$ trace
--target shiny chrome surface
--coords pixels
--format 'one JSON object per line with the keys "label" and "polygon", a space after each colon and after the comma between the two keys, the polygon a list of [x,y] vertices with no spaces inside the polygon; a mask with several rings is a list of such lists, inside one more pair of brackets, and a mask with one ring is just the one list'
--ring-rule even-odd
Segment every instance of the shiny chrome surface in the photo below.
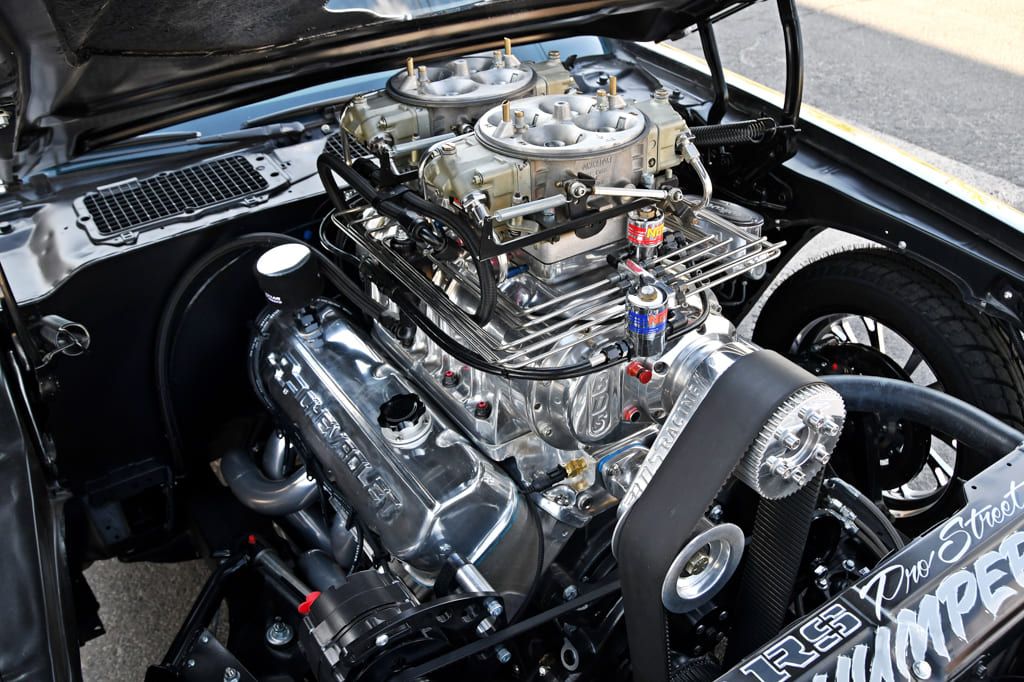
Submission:
{"label": "shiny chrome surface", "polygon": [[703,605],[713,598],[730,579],[738,566],[742,556],[744,545],[744,533],[738,526],[730,523],[715,525],[703,518],[695,534],[677,555],[666,574],[662,587],[662,603],[669,612],[684,613]]}
{"label": "shiny chrome surface", "polygon": [[[827,461],[838,439],[845,413],[838,393],[821,383],[806,386],[781,399],[780,405],[759,432],[751,435],[751,445],[736,470],[737,476],[765,498],[774,499],[790,494],[804,485]],[[620,522],[613,537],[613,549],[616,545],[621,521],[644,492],[663,461],[716,381],[741,357],[759,350],[758,346],[735,337],[735,332],[726,320],[714,316],[709,319],[707,333],[689,333],[660,359],[666,371],[646,386],[646,403],[654,413],[670,405],[662,426],[647,456],[634,475],[618,507]]]}
{"label": "shiny chrome surface", "polygon": [[221,458],[220,469],[226,482],[233,493],[245,506],[259,513],[274,516],[287,515],[309,506],[317,496],[318,492],[316,481],[307,476],[305,469],[301,468],[286,478],[272,479],[266,477],[244,451],[235,449],[229,451]]}
{"label": "shiny chrome surface", "polygon": [[[555,93],[563,93],[574,84],[557,52],[551,52],[545,62],[520,62],[506,45],[505,52],[496,51],[489,56],[471,55],[443,62],[418,65],[410,58],[405,69],[393,75],[388,81],[384,90],[357,95],[342,113],[343,143],[347,145],[352,141],[364,144],[384,143],[393,147],[396,158],[415,166],[419,152],[429,146],[421,143],[429,137],[436,143],[444,136],[467,133],[480,115],[503,100]],[[346,148],[346,156],[350,156],[354,150]]]}
{"label": "shiny chrome surface", "polygon": [[518,495],[512,482],[448,425],[447,419],[423,396],[430,418],[430,432],[420,447],[399,449],[385,439],[377,422],[378,407],[395,394],[418,392],[414,386],[379,355],[345,320],[334,305],[321,301],[316,306],[322,322],[319,334],[300,336],[287,316],[275,312],[263,316],[251,350],[250,360],[260,393],[296,427],[307,446],[324,466],[330,480],[363,521],[379,535],[384,546],[397,558],[425,572],[436,571],[453,550],[475,562],[493,546],[515,517]]}
{"label": "shiny chrome surface", "polygon": [[825,384],[815,384],[803,388],[787,398],[776,410],[764,426],[739,466],[736,475],[765,498],[777,499],[794,493],[820,471],[829,460],[841,433],[845,415],[845,408],[841,397],[835,390]]}
{"label": "shiny chrome surface", "polygon": [[505,121],[500,107],[492,109],[483,115],[476,124],[476,137],[488,148],[515,156],[534,158],[585,158],[623,148],[643,135],[648,125],[647,120],[640,110],[622,100],[616,103],[610,103],[607,96],[596,95],[549,95],[516,100],[513,104],[513,121]]}
{"label": "shiny chrome surface", "polygon": [[411,104],[461,106],[498,101],[521,96],[533,86],[536,75],[530,63],[520,63],[514,56],[496,52],[491,56],[468,56],[441,63],[415,67],[411,60],[407,69],[397,73],[388,80],[387,92],[397,99]]}

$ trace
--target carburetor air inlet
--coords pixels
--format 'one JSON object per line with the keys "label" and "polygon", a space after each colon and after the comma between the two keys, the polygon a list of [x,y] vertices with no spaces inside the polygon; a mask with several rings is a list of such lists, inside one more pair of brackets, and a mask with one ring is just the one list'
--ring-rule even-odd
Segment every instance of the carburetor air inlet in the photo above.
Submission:
{"label": "carburetor air inlet", "polygon": [[632,342],[636,355],[642,357],[659,356],[664,352],[668,309],[668,296],[662,289],[650,284],[643,284],[627,294],[627,328],[629,337]]}
{"label": "carburetor air inlet", "polygon": [[634,248],[635,258],[640,262],[647,260],[655,255],[664,238],[665,217],[663,212],[654,206],[647,206],[627,213],[627,239]]}

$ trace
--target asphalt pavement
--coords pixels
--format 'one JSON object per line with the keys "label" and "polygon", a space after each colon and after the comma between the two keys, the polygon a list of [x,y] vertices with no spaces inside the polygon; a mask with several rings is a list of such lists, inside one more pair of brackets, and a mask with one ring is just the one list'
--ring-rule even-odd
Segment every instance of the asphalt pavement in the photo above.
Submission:
{"label": "asphalt pavement", "polygon": [[[1011,0],[805,0],[799,3],[806,58],[804,101],[869,132],[1024,212],[1024,42],[1024,1]],[[82,652],[84,679],[114,682],[141,680],[149,664],[160,660],[209,571],[206,563],[199,561],[173,565],[127,564],[111,561],[95,563],[85,574],[101,605],[100,614],[108,634],[85,645]],[[774,2],[762,2],[722,22],[716,30],[725,67],[780,91],[784,83],[784,53]],[[693,35],[675,43],[700,55],[699,40]]]}
{"label": "asphalt pavement", "polygon": [[[1024,127],[1024,3],[1019,0],[981,0],[967,3],[956,0],[798,0],[805,54],[804,102],[854,125],[1001,200],[1024,212]],[[761,2],[717,24],[716,35],[725,68],[780,91],[785,87],[785,56],[775,2]],[[677,46],[701,55],[699,39],[695,34],[675,42]]]}

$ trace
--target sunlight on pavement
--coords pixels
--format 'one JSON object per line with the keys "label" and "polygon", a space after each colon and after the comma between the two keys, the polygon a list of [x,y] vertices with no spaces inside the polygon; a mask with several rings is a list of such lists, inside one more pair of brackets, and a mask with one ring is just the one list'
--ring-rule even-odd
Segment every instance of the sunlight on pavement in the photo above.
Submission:
{"label": "sunlight on pavement", "polygon": [[[811,10],[820,11],[944,50],[1019,75],[1024,75],[1024,0],[797,0],[804,16]],[[984,50],[978,50],[978,36],[985,36]]]}

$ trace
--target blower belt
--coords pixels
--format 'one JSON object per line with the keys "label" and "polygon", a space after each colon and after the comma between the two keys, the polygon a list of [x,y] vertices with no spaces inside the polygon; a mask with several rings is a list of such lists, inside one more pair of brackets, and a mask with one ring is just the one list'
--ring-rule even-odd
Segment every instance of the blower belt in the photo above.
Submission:
{"label": "blower belt", "polygon": [[820,383],[819,379],[772,351],[762,350],[740,358],[715,382],[670,450],[644,492],[621,520],[618,557],[628,639],[634,677],[639,682],[669,682],[666,617],[661,598],[661,588],[665,575],[678,552],[689,539],[698,522],[766,422],[787,397],[803,386]]}

